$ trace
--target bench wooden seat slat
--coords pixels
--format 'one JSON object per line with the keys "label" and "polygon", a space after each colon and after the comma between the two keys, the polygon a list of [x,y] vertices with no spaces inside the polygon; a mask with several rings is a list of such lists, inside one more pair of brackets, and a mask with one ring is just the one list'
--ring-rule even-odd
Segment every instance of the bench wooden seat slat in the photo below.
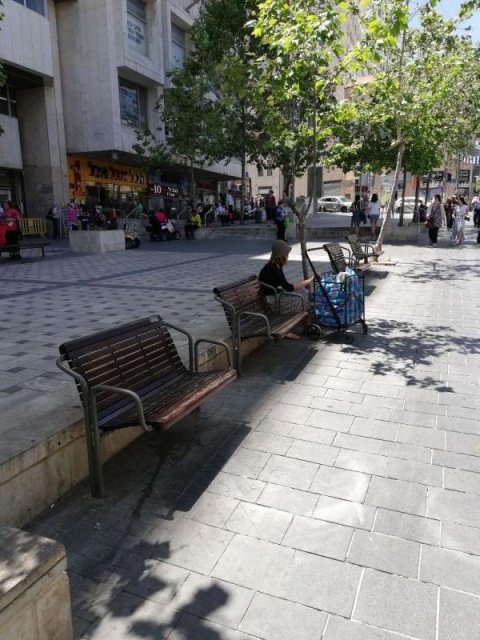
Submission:
{"label": "bench wooden seat slat", "polygon": [[[57,360],[57,365],[75,378],[84,409],[93,495],[104,495],[99,449],[98,428],[105,431],[139,425],[148,430],[153,428],[166,429],[190,413],[209,397],[236,379],[236,371],[229,365],[227,369],[204,372],[198,372],[197,342],[185,331],[176,329],[186,335],[188,340],[189,368],[184,364],[171,337],[169,326],[158,316],[151,316],[65,343],[60,346],[61,359]],[[225,349],[230,363],[229,351],[224,343],[212,341]]]}
{"label": "bench wooden seat slat", "polygon": [[[213,291],[216,299],[222,303],[228,324],[232,333],[236,368],[240,370],[241,360],[240,355],[241,339],[244,338],[264,336],[276,340],[282,338],[294,328],[308,317],[308,310],[304,308],[304,302],[300,295],[283,293],[282,296],[289,297],[292,302],[292,310],[287,313],[278,313],[277,304],[270,304],[266,297],[268,295],[275,297],[275,291],[264,288],[255,275],[250,275],[239,280],[216,287]],[[258,314],[262,317],[247,315],[252,313]]]}
{"label": "bench wooden seat slat", "polygon": [[25,249],[41,249],[42,258],[46,257],[45,256],[45,246],[49,246],[49,242],[38,242],[34,242],[22,243],[10,245],[0,245],[0,254],[14,252],[19,252]]}

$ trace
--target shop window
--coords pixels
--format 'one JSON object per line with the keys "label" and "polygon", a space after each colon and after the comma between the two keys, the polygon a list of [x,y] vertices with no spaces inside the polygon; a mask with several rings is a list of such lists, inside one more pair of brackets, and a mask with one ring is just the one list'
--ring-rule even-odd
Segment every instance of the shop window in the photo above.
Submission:
{"label": "shop window", "polygon": [[136,128],[147,128],[147,91],[146,89],[123,79],[119,79],[120,108],[122,124]]}
{"label": "shop window", "polygon": [[0,114],[7,115],[15,117],[17,116],[16,103],[16,99],[15,90],[11,87],[7,85],[3,85],[0,89]]}
{"label": "shop window", "polygon": [[147,15],[145,3],[141,0],[127,0],[127,30],[128,44],[129,48],[147,56]]}
{"label": "shop window", "polygon": [[46,0],[13,0],[17,3],[42,15],[42,16],[46,16]]}
{"label": "shop window", "polygon": [[171,26],[171,36],[172,40],[171,44],[172,54],[172,66],[175,68],[183,68],[184,62],[186,55],[186,32],[182,29],[176,25],[172,23]]}

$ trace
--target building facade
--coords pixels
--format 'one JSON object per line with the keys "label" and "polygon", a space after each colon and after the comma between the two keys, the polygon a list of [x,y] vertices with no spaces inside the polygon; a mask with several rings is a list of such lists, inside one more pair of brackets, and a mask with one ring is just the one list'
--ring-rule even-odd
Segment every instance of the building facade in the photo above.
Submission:
{"label": "building facade", "polygon": [[[198,11],[198,2],[185,0],[4,0],[4,19],[1,24],[0,57],[3,61],[7,80],[0,94],[0,125],[5,132],[0,138],[0,196],[13,200],[21,210],[31,217],[44,215],[53,204],[71,200],[126,209],[138,201],[159,203],[168,208],[179,207],[188,192],[189,169],[180,163],[159,173],[147,175],[132,147],[137,141],[135,131],[146,127],[155,131],[159,123],[155,106],[160,94],[168,84],[167,74],[170,69],[182,63],[188,47],[188,31]],[[232,162],[227,165],[220,163],[197,173],[201,197],[214,197],[220,181],[240,177],[240,163]]]}

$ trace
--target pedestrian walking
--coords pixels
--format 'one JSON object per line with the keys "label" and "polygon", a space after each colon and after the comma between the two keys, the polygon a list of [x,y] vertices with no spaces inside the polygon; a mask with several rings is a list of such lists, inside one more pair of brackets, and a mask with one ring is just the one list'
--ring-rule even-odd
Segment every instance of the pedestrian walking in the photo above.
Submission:
{"label": "pedestrian walking", "polygon": [[265,199],[265,205],[267,221],[268,224],[273,223],[275,216],[276,201],[273,190],[270,190]]}
{"label": "pedestrian walking", "polygon": [[277,227],[277,239],[285,241],[285,236],[286,228],[285,224],[286,212],[283,206],[283,202],[281,200],[275,210],[275,223]]}
{"label": "pedestrian walking", "polygon": [[360,223],[362,222],[362,216],[366,215],[364,214],[360,195],[358,193],[355,197],[355,199],[350,208],[352,215],[351,222],[351,226],[354,227],[356,237],[358,238],[359,236]]}
{"label": "pedestrian walking", "polygon": [[473,215],[473,219],[474,227],[476,228],[480,228],[480,196],[476,195],[473,199],[472,203]]}
{"label": "pedestrian walking", "polygon": [[455,207],[454,213],[455,217],[455,230],[456,234],[452,244],[456,246],[460,244],[465,241],[465,217],[468,212],[468,207],[465,200],[464,196],[458,196],[457,203]]}
{"label": "pedestrian walking", "polygon": [[438,232],[441,227],[446,221],[446,216],[444,207],[441,200],[441,196],[439,194],[435,194],[433,202],[428,209],[426,223],[429,234],[430,246],[435,247],[437,246]]}
{"label": "pedestrian walking", "polygon": [[[21,234],[20,224],[21,214],[12,205],[11,201],[4,201],[2,204],[3,210],[2,217],[2,222],[5,226],[5,245],[18,245]],[[17,249],[12,249],[9,253],[10,259],[15,260],[21,258],[20,251]]]}
{"label": "pedestrian walking", "polygon": [[370,222],[371,227],[372,239],[376,241],[376,229],[378,221],[380,217],[381,208],[380,207],[380,203],[378,199],[378,196],[375,192],[372,196],[370,201],[367,206],[367,216]]}

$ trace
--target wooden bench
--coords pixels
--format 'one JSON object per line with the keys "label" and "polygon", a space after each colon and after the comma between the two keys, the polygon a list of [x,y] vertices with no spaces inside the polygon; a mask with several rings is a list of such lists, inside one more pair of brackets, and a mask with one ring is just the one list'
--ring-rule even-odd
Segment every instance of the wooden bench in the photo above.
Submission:
{"label": "wooden bench", "polygon": [[352,254],[358,264],[368,264],[371,257],[373,260],[375,257],[374,246],[370,243],[368,241],[364,241],[354,235],[351,235],[346,237],[349,246]]}
{"label": "wooden bench", "polygon": [[10,245],[0,245],[0,256],[4,253],[16,252],[20,252],[27,249],[40,249],[42,260],[45,256],[45,246],[50,244],[47,242],[37,242],[33,243],[26,243]]}
{"label": "wooden bench", "polygon": [[370,266],[368,262],[361,264],[350,248],[343,246],[338,243],[329,243],[322,246],[327,253],[332,269],[336,273],[340,273],[345,271],[348,266],[355,271],[361,273]]}
{"label": "wooden bench", "polygon": [[[166,429],[188,415],[210,396],[236,379],[236,371],[232,368],[230,351],[225,343],[201,338],[193,339],[189,333],[164,321],[158,316],[151,316],[65,343],[59,347],[61,357],[57,359],[57,366],[75,379],[84,410],[91,484],[93,496],[104,497],[104,489],[99,446],[99,430],[111,430],[140,425],[144,430]],[[228,367],[223,370],[200,372],[198,368],[198,348],[201,343],[209,343],[221,346],[227,354]],[[188,338],[189,367],[185,366],[171,337],[169,329],[177,330]]]}
{"label": "wooden bench", "polygon": [[[221,303],[224,309],[229,327],[232,333],[232,340],[234,352],[234,366],[239,374],[241,366],[241,338],[264,337],[276,341],[284,337],[294,328],[308,317],[310,311],[305,308],[305,302],[303,297],[297,293],[282,291],[278,292],[272,287],[260,282],[256,275],[250,275],[239,280],[214,288],[215,299]],[[282,311],[282,303],[286,299],[292,304],[292,311]],[[271,305],[266,299],[266,295],[271,295],[274,301]]]}

